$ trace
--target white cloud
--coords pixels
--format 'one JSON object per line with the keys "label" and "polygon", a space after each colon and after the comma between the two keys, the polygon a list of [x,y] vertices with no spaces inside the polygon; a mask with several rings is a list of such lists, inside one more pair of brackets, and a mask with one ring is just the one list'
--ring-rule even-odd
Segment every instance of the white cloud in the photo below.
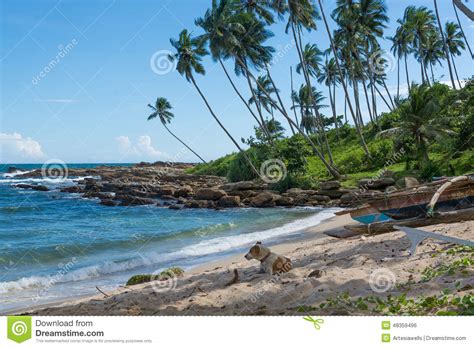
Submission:
{"label": "white cloud", "polygon": [[153,160],[168,159],[170,155],[153,147],[151,137],[147,135],[143,135],[139,137],[136,142],[132,142],[128,136],[122,136],[124,135],[115,138],[116,142],[117,141],[120,154],[125,157],[136,156],[138,160],[144,159]]}
{"label": "white cloud", "polygon": [[42,150],[41,144],[37,141],[28,137],[24,137],[18,133],[13,133],[9,134],[5,133],[0,133],[0,162],[9,163],[19,163],[19,162],[32,160],[32,161],[44,159],[46,157]]}

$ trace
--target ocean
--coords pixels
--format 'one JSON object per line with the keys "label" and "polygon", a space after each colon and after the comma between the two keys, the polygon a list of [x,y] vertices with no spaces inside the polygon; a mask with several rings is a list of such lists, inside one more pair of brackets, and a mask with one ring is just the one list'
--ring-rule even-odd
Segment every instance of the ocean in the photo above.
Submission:
{"label": "ocean", "polygon": [[[6,172],[10,165],[26,171],[41,168],[41,164],[1,164],[0,169],[0,313],[22,308],[60,301],[67,298],[97,294],[96,286],[105,291],[124,285],[132,275],[158,272],[172,266],[179,266],[186,270],[204,263],[237,253],[243,253],[257,241],[272,244],[301,237],[304,229],[332,216],[337,209],[308,208],[234,209],[219,210],[191,209],[175,210],[154,206],[104,207],[95,199],[83,199],[79,194],[61,193],[60,188],[71,185],[80,178],[69,177],[64,180],[54,180],[46,178],[20,179]],[[51,190],[45,192],[19,189],[11,186],[16,183],[36,183],[48,186]],[[68,168],[95,167],[102,164],[68,164]]]}

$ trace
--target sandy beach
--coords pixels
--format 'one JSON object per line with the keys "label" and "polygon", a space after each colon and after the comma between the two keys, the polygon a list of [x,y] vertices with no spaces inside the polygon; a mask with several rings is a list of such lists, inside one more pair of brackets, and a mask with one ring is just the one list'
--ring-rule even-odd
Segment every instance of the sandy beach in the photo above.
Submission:
{"label": "sandy beach", "polygon": [[[386,301],[388,297],[398,297],[405,293],[407,300],[419,301],[427,297],[442,298],[437,305],[426,309],[426,314],[435,314],[440,310],[457,310],[449,302],[449,296],[472,295],[474,284],[474,266],[465,260],[472,257],[472,249],[461,248],[453,244],[431,239],[422,242],[414,256],[408,256],[409,240],[402,231],[373,236],[358,236],[345,239],[339,239],[327,236],[324,231],[341,228],[354,222],[347,214],[331,218],[307,230],[304,238],[295,242],[281,244],[271,247],[272,251],[291,258],[294,269],[277,277],[259,273],[259,262],[246,260],[241,254],[192,269],[180,277],[164,282],[154,282],[122,287],[112,292],[38,308],[27,313],[34,315],[300,315],[305,313],[321,315],[367,315],[375,313],[360,300],[371,302],[370,295]],[[442,224],[422,228],[425,230],[471,240],[474,239],[474,221]],[[230,285],[236,268],[241,280]],[[353,306],[354,301],[359,305]]]}

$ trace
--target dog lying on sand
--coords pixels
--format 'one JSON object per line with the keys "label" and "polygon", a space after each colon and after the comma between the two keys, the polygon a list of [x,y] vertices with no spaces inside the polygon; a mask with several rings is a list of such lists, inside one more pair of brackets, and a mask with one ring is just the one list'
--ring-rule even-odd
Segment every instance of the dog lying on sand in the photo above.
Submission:
{"label": "dog lying on sand", "polygon": [[263,246],[261,242],[256,242],[256,244],[250,248],[249,252],[245,256],[246,259],[249,260],[255,259],[261,262],[261,273],[267,273],[271,275],[285,273],[291,270],[292,268],[291,260],[289,258],[279,255],[275,253],[271,252],[269,248]]}

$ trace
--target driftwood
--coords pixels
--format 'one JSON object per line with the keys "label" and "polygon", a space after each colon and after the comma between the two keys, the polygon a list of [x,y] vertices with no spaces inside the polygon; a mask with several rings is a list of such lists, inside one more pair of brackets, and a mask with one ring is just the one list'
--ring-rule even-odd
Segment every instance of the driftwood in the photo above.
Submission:
{"label": "driftwood", "polygon": [[395,226],[419,227],[444,223],[451,223],[468,220],[474,220],[474,208],[469,208],[467,209],[437,213],[432,217],[417,218],[374,223],[365,225],[361,224],[359,225],[349,225],[344,227],[349,230],[360,234],[375,235],[395,231]]}
{"label": "driftwood", "polygon": [[232,280],[225,284],[226,287],[234,284],[239,282],[240,281],[240,277],[237,269],[234,269],[234,276]]}
{"label": "driftwood", "polygon": [[96,285],[96,289],[107,298],[111,296],[109,295],[104,292],[97,286]]}

